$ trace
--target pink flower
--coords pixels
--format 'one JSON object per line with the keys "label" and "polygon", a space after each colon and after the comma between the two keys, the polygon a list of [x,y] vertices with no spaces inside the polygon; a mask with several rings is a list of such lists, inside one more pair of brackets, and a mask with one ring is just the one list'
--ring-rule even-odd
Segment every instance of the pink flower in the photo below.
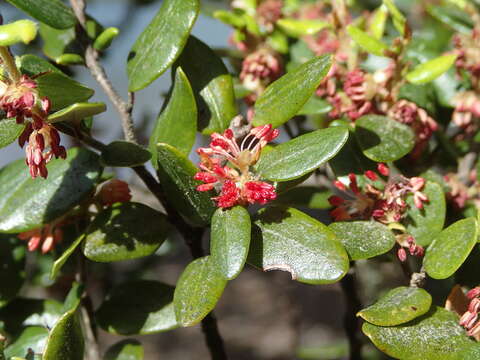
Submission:
{"label": "pink flower", "polygon": [[15,83],[8,81],[0,84],[0,107],[6,114],[7,118],[11,118],[15,117],[18,124],[24,123],[24,119],[32,117],[32,110],[38,99],[38,96],[35,90],[37,86],[35,82],[26,75],[22,75],[19,81]]}
{"label": "pink flower", "polygon": [[467,335],[474,337],[478,340],[478,338],[480,335],[480,321],[478,321],[479,317],[480,307],[480,287],[476,287],[467,292],[466,296],[470,301],[467,311],[462,315],[458,323],[467,330]]}
{"label": "pink flower", "polygon": [[126,202],[130,201],[132,197],[128,183],[125,182],[118,179],[113,179],[103,184],[99,192],[98,197],[102,204],[106,206],[110,206],[117,202]]}
{"label": "pink flower", "polygon": [[240,74],[240,79],[244,87],[249,90],[254,91],[256,96],[260,95],[265,89],[267,85],[268,85],[277,79],[282,75],[283,71],[280,58],[270,50],[263,48],[250,54],[243,60],[241,73]]}
{"label": "pink flower", "polygon": [[22,240],[28,240],[28,250],[32,252],[40,248],[43,254],[50,252],[55,246],[57,244],[62,241],[63,237],[63,231],[59,226],[46,225],[42,228],[24,232],[19,234],[18,238]]}

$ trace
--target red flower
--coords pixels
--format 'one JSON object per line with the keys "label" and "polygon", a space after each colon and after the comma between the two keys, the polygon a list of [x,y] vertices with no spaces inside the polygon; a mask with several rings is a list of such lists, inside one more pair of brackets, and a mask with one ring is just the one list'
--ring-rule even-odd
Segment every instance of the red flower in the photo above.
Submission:
{"label": "red flower", "polygon": [[59,227],[50,225],[46,225],[42,228],[24,232],[19,234],[18,238],[22,240],[28,240],[28,250],[32,252],[40,248],[42,253],[44,254],[51,251],[57,243],[61,242],[63,238],[63,230]]}
{"label": "red flower", "polygon": [[128,183],[117,179],[113,179],[103,184],[99,192],[98,197],[102,204],[106,206],[110,206],[117,202],[126,202],[130,201],[132,197]]}

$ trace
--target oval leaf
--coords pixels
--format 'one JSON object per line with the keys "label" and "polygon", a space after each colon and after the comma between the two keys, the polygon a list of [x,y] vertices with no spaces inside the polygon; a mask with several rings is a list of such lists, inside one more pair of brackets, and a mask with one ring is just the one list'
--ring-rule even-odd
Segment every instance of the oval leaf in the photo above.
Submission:
{"label": "oval leaf", "polygon": [[185,269],[177,283],[177,286],[174,293],[174,307],[176,318],[181,326],[192,326],[198,323],[214,309],[225,288],[227,282],[218,271],[210,256],[206,256],[195,260],[188,265]]}
{"label": "oval leaf", "polygon": [[85,149],[74,148],[67,151],[67,160],[59,159],[52,160],[48,165],[49,175],[46,180],[31,178],[24,160],[19,160],[12,163],[0,170],[0,223],[0,232],[16,233],[34,229],[49,223],[70,210],[86,198],[93,191],[101,172],[101,167],[98,161],[98,156],[92,152]]}
{"label": "oval leaf", "polygon": [[454,274],[457,269],[462,265],[472,250],[477,241],[478,227],[477,222],[475,218],[468,218],[456,222],[445,229],[437,235],[432,243],[428,248],[423,263],[426,271],[429,276],[435,279],[444,279]]}
{"label": "oval leaf", "polygon": [[214,132],[222,132],[229,126],[230,122],[237,114],[237,107],[235,101],[234,87],[232,78],[223,62],[210,47],[195,37],[191,35],[184,49],[176,64],[182,68],[190,81],[196,99],[198,111],[198,128],[205,134],[210,134]]}
{"label": "oval leaf", "polygon": [[25,128],[25,124],[17,124],[15,117],[8,119],[0,119],[0,149],[10,144],[16,140],[21,134]]}
{"label": "oval leaf", "polygon": [[76,19],[71,8],[65,5],[59,0],[6,0],[10,3],[34,18],[55,28],[60,29],[64,29],[72,27],[76,24]]}
{"label": "oval leaf", "polygon": [[65,75],[62,71],[45,59],[31,54],[27,54],[20,57],[17,61],[19,64],[19,68],[22,73],[30,76],[31,77],[41,73],[48,72],[54,72]]}
{"label": "oval leaf", "polygon": [[385,4],[389,11],[393,20],[394,25],[398,32],[403,36],[405,35],[406,25],[407,25],[407,21],[405,17],[396,6],[393,0],[383,0],[384,5]]}
{"label": "oval leaf", "polygon": [[413,84],[424,84],[430,82],[434,80],[443,74],[455,63],[457,56],[456,54],[452,54],[448,55],[444,55],[428,61],[415,67],[412,71],[407,74],[406,77],[407,81]]}
{"label": "oval leaf", "polygon": [[194,164],[176,149],[168,144],[157,144],[158,158],[158,174],[160,181],[171,204],[180,214],[193,224],[202,226],[208,224],[215,209],[214,203],[211,199],[212,194],[209,192],[200,192],[195,189],[201,183],[192,178],[198,171]]}
{"label": "oval leaf", "polygon": [[370,323],[380,326],[393,326],[402,324],[410,321],[428,312],[432,302],[432,298],[430,294],[421,288],[411,287],[399,287],[389,291],[374,304],[360,311],[357,315]]}
{"label": "oval leaf", "polygon": [[15,236],[1,235],[0,238],[0,262],[1,266],[0,277],[0,307],[5,305],[9,301],[14,298],[21,288],[25,279],[25,244],[21,243]]}
{"label": "oval leaf", "polygon": [[180,54],[186,42],[192,27],[198,15],[199,9],[199,0],[165,0],[160,9],[152,21],[144,30],[133,46],[129,55],[129,59],[127,69],[129,80],[129,91],[135,92],[145,88],[167,70],[170,66]]}
{"label": "oval leaf", "polygon": [[325,28],[331,26],[328,22],[320,20],[304,20],[290,19],[284,18],[286,19],[279,19],[275,24],[289,36],[297,38],[302,36],[309,35],[313,35]]}
{"label": "oval leaf", "polygon": [[101,161],[105,166],[120,167],[130,167],[139,166],[150,160],[152,156],[150,152],[141,146],[128,141],[114,141],[106,146],[102,151],[101,156]]}
{"label": "oval leaf", "polygon": [[355,136],[365,156],[377,162],[388,162],[398,160],[410,152],[413,148],[415,143],[413,131],[407,126],[384,116],[372,115],[368,115],[360,118],[356,121]]}
{"label": "oval leaf", "polygon": [[277,146],[267,153],[262,156],[258,165],[258,172],[265,178],[274,181],[286,181],[298,178],[306,174],[319,167],[338,153],[347,140],[348,136],[348,130],[344,127],[330,127],[332,128],[322,129],[303,135]]}
{"label": "oval leaf", "polygon": [[89,117],[99,114],[106,111],[106,105],[103,103],[76,103],[48,116],[48,121],[53,123],[62,121],[74,123],[78,124],[82,119]]}
{"label": "oval leaf", "polygon": [[165,240],[169,230],[169,226],[164,215],[156,211],[145,205],[138,203],[128,202],[126,203],[117,203],[99,213],[86,232],[86,237],[83,246],[83,251],[86,257],[93,261],[102,262],[108,262],[125,260],[139,258],[153,254]]}
{"label": "oval leaf", "polygon": [[347,31],[351,38],[364,50],[374,55],[381,56],[385,56],[385,51],[388,50],[388,46],[376,38],[367,34],[367,33],[357,27],[353,25],[347,26]]}
{"label": "oval leaf", "polygon": [[337,282],[345,275],[349,267],[348,255],[340,242],[329,228],[316,220],[293,208],[270,207],[260,210],[256,217],[255,226],[253,230],[250,252],[248,259],[249,263],[265,271],[274,270],[281,270],[290,272],[293,280],[310,284],[325,284]]}
{"label": "oval leaf", "polygon": [[173,329],[178,326],[175,318],[175,314],[173,308],[173,287],[156,281],[146,280],[136,280],[125,283],[114,288],[107,296],[105,300],[97,311],[96,318],[100,326],[105,330],[111,333],[120,335],[147,334],[151,334]]}
{"label": "oval leaf", "polygon": [[383,254],[391,250],[396,242],[395,237],[391,231],[384,225],[375,221],[355,221],[351,222],[336,222],[328,226],[334,232],[345,248],[351,260],[367,259],[373,257]]}
{"label": "oval leaf", "polygon": [[166,143],[176,147],[179,151],[188,156],[195,142],[197,126],[197,109],[193,92],[189,82],[183,70],[179,67],[176,72],[173,90],[166,106],[158,118],[153,131],[150,137],[149,148],[152,154],[152,164],[157,168],[157,154],[156,145],[159,143]]}
{"label": "oval leaf", "polygon": [[79,315],[75,308],[62,316],[50,332],[42,359],[45,360],[83,360],[85,345]]}
{"label": "oval leaf", "polygon": [[105,360],[144,360],[144,350],[140,342],[136,340],[132,339],[126,339],[115,344],[110,347],[105,354],[103,358]]}
{"label": "oval leaf", "polygon": [[217,209],[212,218],[211,233],[211,258],[216,264],[219,271],[227,280],[231,280],[238,276],[242,269],[247,258],[251,234],[251,222],[249,213],[243,206],[237,206],[230,209]]}
{"label": "oval leaf", "polygon": [[264,93],[259,97],[255,104],[255,112],[252,122],[256,126],[271,124],[276,128],[286,122],[298,113],[312,96],[322,80],[327,74],[331,66],[331,59],[330,55],[324,55],[315,58],[297,67],[280,78],[268,86]]}

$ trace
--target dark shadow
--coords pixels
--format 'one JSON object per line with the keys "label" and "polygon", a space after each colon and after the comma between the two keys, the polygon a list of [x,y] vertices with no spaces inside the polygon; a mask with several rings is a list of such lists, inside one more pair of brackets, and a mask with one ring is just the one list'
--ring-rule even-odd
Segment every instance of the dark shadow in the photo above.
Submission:
{"label": "dark shadow", "polygon": [[380,138],[377,134],[370,130],[357,125],[355,130],[356,136],[357,139],[363,151],[364,151],[379,145],[381,143],[381,139]]}
{"label": "dark shadow", "polygon": [[263,209],[260,213],[255,216],[255,220],[259,221],[263,224],[267,224],[280,223],[284,220],[292,216],[290,212],[288,211],[288,207],[278,206],[270,206],[272,207],[267,207]]}

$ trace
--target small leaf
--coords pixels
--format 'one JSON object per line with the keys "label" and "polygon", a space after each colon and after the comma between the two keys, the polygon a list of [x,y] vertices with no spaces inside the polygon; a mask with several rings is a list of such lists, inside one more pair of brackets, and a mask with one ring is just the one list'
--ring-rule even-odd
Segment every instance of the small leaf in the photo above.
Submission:
{"label": "small leaf", "polygon": [[164,215],[156,211],[145,205],[138,203],[129,202],[113,204],[113,206],[105,209],[97,215],[95,219],[87,229],[85,241],[83,245],[83,251],[86,257],[93,261],[102,262],[108,262],[135,259],[153,254],[165,240],[169,230],[169,226]]}
{"label": "small leaf", "polygon": [[404,222],[406,225],[407,232],[415,238],[415,242],[422,246],[426,246],[430,244],[438,233],[443,229],[446,215],[446,203],[444,194],[440,185],[431,181],[427,181],[422,191],[428,198],[428,202],[425,202],[422,209],[418,209],[415,205],[413,200],[413,196],[408,197],[407,200],[408,208]]}
{"label": "small leaf", "polygon": [[391,250],[396,242],[395,237],[391,231],[384,225],[375,221],[354,221],[352,222],[335,222],[328,226],[334,232],[345,248],[351,260],[367,259],[373,257],[383,254]]}
{"label": "small leaf", "polygon": [[201,183],[193,179],[194,175],[199,171],[188,158],[173,147],[167,144],[157,144],[158,158],[158,175],[167,197],[174,208],[192,224],[202,226],[208,224],[215,210],[215,206],[211,198],[213,193],[209,192],[200,192],[195,189]]}
{"label": "small leaf", "polygon": [[4,305],[16,296],[23,284],[25,279],[25,244],[21,243],[15,236],[0,235],[0,262],[1,266],[0,277],[0,307]]}
{"label": "small leaf", "polygon": [[186,267],[179,279],[174,294],[174,301],[173,301],[176,318],[179,324],[184,327],[196,325],[198,323],[214,309],[225,288],[227,282],[217,269],[216,265],[209,255],[195,260]]}
{"label": "small leaf", "polygon": [[85,287],[81,284],[77,282],[72,282],[72,286],[65,299],[63,306],[63,312],[67,312],[76,310],[80,304]]}
{"label": "small leaf", "polygon": [[245,22],[243,18],[240,15],[230,11],[220,10],[218,10],[213,12],[213,17],[218,20],[228,25],[230,25],[236,28],[241,28],[245,26]]}
{"label": "small leaf", "polygon": [[451,54],[438,57],[428,61],[417,66],[410,72],[406,76],[407,81],[413,84],[423,84],[428,83],[437,78],[443,74],[455,63],[457,56],[456,54]]}
{"label": "small leaf", "polygon": [[73,53],[64,53],[54,59],[57,64],[66,66],[75,65],[83,65],[85,62],[84,58],[81,55]]}
{"label": "small leaf", "polygon": [[59,0],[6,0],[10,3],[34,18],[52,27],[59,29],[66,29],[72,27],[76,24],[76,19],[71,8],[65,5]]}
{"label": "small leaf", "polygon": [[8,119],[0,119],[0,149],[10,144],[16,140],[21,134],[25,128],[25,124],[17,124],[15,117]]}
{"label": "small leaf", "polygon": [[144,360],[144,350],[140,342],[136,340],[132,339],[127,339],[119,342],[113,345],[108,349],[103,358],[105,360]]}
{"label": "small leaf", "polygon": [[0,25],[0,46],[7,47],[22,42],[26,44],[30,43],[36,36],[37,32],[37,25],[33,22],[29,20],[20,20],[4,25]]}
{"label": "small leaf", "polygon": [[211,233],[211,260],[215,263],[220,273],[228,280],[232,280],[238,276],[243,268],[248,254],[251,232],[251,225],[250,216],[247,210],[241,206],[237,206],[230,209],[217,209],[212,218]]}
{"label": "small leaf", "polygon": [[[175,66],[181,67],[190,81],[197,102],[198,116],[198,126],[203,134],[210,134],[214,132],[222,132],[229,126],[230,122],[237,114],[237,109],[232,78],[223,62],[210,47],[195,37],[191,35],[184,49]],[[195,58],[197,61],[190,61]]]}
{"label": "small leaf", "polygon": [[63,215],[90,195],[98,180],[101,170],[97,155],[85,149],[73,148],[67,151],[67,159],[54,159],[48,165],[49,175],[47,179],[32,179],[23,159],[11,163],[0,170],[0,232],[17,233],[38,228]]}
{"label": "small leaf", "polygon": [[438,4],[434,5],[430,5],[426,7],[429,14],[436,19],[445,24],[456,31],[460,32],[467,35],[471,34],[472,29],[474,26],[474,21],[469,14],[462,10],[457,6],[448,4],[443,6]]}
{"label": "small leaf", "polygon": [[386,56],[384,51],[388,50],[388,46],[376,38],[369,35],[365,32],[359,28],[353,25],[347,25],[347,31],[351,38],[364,50],[374,55],[381,56]]}
{"label": "small leaf", "polygon": [[42,353],[45,347],[46,342],[48,337],[48,331],[45,327],[35,326],[30,326],[25,328],[16,340],[5,349],[4,353],[7,359],[11,359],[13,357],[19,357],[24,358],[27,354],[29,349],[31,349],[36,353]]}
{"label": "small leaf", "polygon": [[83,360],[85,345],[79,315],[77,309],[75,308],[64,314],[58,321],[50,332],[42,359],[43,360]]}
{"label": "small leaf", "polygon": [[276,25],[288,35],[292,37],[297,38],[308,35],[313,35],[317,33],[323,29],[331,26],[328,22],[320,20],[310,20],[308,19],[304,20],[300,20],[289,18],[285,18],[277,20]]}
{"label": "small leaf", "polygon": [[54,72],[65,75],[62,71],[45,59],[31,54],[21,56],[17,61],[19,62],[19,68],[22,73],[30,76],[31,77],[41,73],[48,72]]}
{"label": "small leaf", "polygon": [[106,105],[103,103],[76,103],[52,114],[48,116],[48,121],[52,123],[59,122],[69,122],[77,124],[82,120],[88,117],[96,115],[106,111]]}
{"label": "small leaf", "polygon": [[387,117],[375,115],[366,115],[356,121],[355,136],[365,156],[374,161],[381,162],[388,162],[398,160],[407,154],[413,149],[415,141],[413,131],[406,125],[400,123]]}
{"label": "small leaf", "polygon": [[398,32],[403,36],[405,35],[405,28],[407,24],[407,20],[404,16],[396,6],[393,0],[383,0],[383,4],[385,4],[388,9],[388,10],[391,15],[392,16],[394,25]]}
{"label": "small leaf", "polygon": [[325,284],[337,282],[346,274],[349,266],[348,256],[340,242],[329,228],[316,220],[293,208],[270,207],[260,210],[255,219],[248,262],[264,271],[277,270],[289,271],[293,279],[307,284]]}
{"label": "small leaf", "polygon": [[445,229],[437,235],[427,250],[423,263],[426,271],[429,276],[435,279],[445,279],[454,274],[457,269],[462,265],[472,250],[477,241],[478,231],[478,225],[475,218],[467,218],[456,222]]}
{"label": "small leaf", "polygon": [[298,137],[275,147],[270,151],[262,156],[258,164],[258,170],[262,177],[266,178],[273,181],[285,181],[298,178],[308,173],[317,168],[336,155],[348,139],[348,129],[344,127],[331,127],[326,129],[321,129]]}
{"label": "small leaf", "polygon": [[102,151],[100,160],[105,166],[120,167],[130,167],[139,166],[150,160],[152,156],[150,152],[139,145],[126,141],[114,141],[106,146]]}
{"label": "small leaf", "polygon": [[76,33],[74,27],[66,29],[56,29],[47,25],[43,23],[40,23],[39,31],[40,35],[43,40],[43,45],[42,49],[44,54],[51,59],[55,60],[62,55],[67,52],[78,52],[81,50],[75,47],[75,43]]}
{"label": "small leaf", "polygon": [[116,287],[110,292],[103,303],[97,311],[96,318],[99,324],[102,328],[110,333],[121,335],[150,334],[171,330],[178,327],[173,307],[173,287],[156,281],[146,280],[135,280],[127,282]]}
{"label": "small leaf", "polygon": [[136,92],[146,87],[166,71],[176,59],[180,55],[199,12],[199,0],[165,0],[160,9],[150,24],[146,27],[133,46],[129,55],[127,70],[129,79],[129,91]]}
{"label": "small leaf", "polygon": [[388,9],[385,5],[381,5],[374,11],[373,15],[369,24],[369,32],[375,39],[381,40],[384,34],[385,30],[386,23],[388,18]]}
{"label": "small leaf", "polygon": [[474,341],[468,338],[464,330],[458,323],[458,316],[442,308],[438,307],[432,309],[429,313],[408,323],[397,326],[389,327],[381,327],[365,322],[362,328],[363,332],[369,337],[374,344],[386,354],[397,359],[410,360],[420,359],[425,360],[473,360],[477,357],[464,356],[462,355],[474,350],[477,345]]}
{"label": "small leaf", "polygon": [[51,279],[56,279],[60,271],[63,266],[83,240],[86,236],[83,234],[77,238],[64,252],[58,259],[56,259],[51,269],[50,275]]}
{"label": "small leaf", "polygon": [[286,122],[298,113],[312,96],[322,80],[327,74],[331,66],[331,59],[330,55],[324,55],[315,58],[297,67],[269,85],[265,91],[258,99],[255,104],[255,112],[252,122],[256,126],[271,124],[276,128]]}
{"label": "small leaf", "polygon": [[166,143],[176,147],[179,151],[188,156],[195,142],[197,125],[197,109],[193,92],[189,82],[182,69],[178,67],[176,72],[173,90],[167,105],[159,116],[150,137],[149,148],[152,154],[152,164],[157,168],[157,152],[156,147],[158,143]]}
{"label": "small leaf", "polygon": [[421,288],[411,287],[398,287],[388,292],[372,305],[360,311],[357,315],[372,324],[382,326],[393,326],[402,324],[410,321],[428,312],[432,302],[432,298],[430,294]]}
{"label": "small leaf", "polygon": [[110,46],[114,39],[118,36],[120,32],[118,28],[114,27],[110,27],[106,29],[95,39],[93,46],[96,50],[103,51],[110,47]]}

